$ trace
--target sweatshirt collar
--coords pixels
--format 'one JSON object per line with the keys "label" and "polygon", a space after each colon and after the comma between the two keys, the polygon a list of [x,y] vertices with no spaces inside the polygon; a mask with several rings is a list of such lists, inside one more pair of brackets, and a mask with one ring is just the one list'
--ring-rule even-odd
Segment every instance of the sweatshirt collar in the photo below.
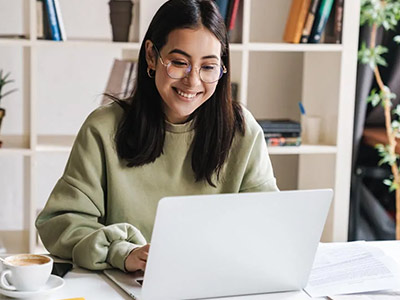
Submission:
{"label": "sweatshirt collar", "polygon": [[166,131],[176,133],[183,133],[192,131],[194,128],[194,119],[182,124],[174,124],[166,120],[165,119]]}

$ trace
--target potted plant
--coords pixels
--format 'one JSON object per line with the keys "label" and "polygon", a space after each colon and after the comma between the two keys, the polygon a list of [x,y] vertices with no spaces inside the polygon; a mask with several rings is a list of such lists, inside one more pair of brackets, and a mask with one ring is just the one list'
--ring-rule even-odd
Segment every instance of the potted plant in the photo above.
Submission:
{"label": "potted plant", "polygon": [[128,41],[129,33],[130,25],[131,27],[133,2],[130,0],[109,0],[110,12],[110,18],[112,29],[113,41],[126,42]]}
{"label": "potted plant", "polygon": [[[2,119],[4,118],[5,114],[5,109],[1,107],[1,100],[5,97],[16,91],[18,89],[13,89],[7,92],[4,92],[4,87],[8,84],[14,82],[14,80],[8,79],[10,74],[11,73],[8,73],[4,74],[2,69],[0,69],[0,128],[1,130]],[[0,148],[1,146],[2,142],[0,140]]]}
{"label": "potted plant", "polygon": [[[372,89],[367,100],[373,106],[382,105],[384,110],[386,134],[388,142],[387,144],[378,144],[375,146],[378,151],[381,158],[379,164],[389,164],[393,175],[389,178],[384,180],[384,184],[389,186],[390,191],[395,191],[395,200],[396,214],[395,218],[396,226],[396,239],[400,241],[400,162],[399,157],[395,151],[397,139],[400,135],[400,123],[398,119],[400,116],[400,105],[393,107],[392,100],[397,97],[384,82],[379,69],[388,65],[383,55],[388,52],[387,48],[377,43],[377,31],[380,26],[387,30],[395,30],[400,18],[400,2],[397,0],[361,0],[361,10],[360,21],[361,25],[368,24],[371,28],[371,33],[369,45],[364,42],[361,46],[358,54],[358,58],[361,63],[369,65],[373,71],[374,76],[380,90]],[[400,44],[400,35],[395,35],[394,41]]]}

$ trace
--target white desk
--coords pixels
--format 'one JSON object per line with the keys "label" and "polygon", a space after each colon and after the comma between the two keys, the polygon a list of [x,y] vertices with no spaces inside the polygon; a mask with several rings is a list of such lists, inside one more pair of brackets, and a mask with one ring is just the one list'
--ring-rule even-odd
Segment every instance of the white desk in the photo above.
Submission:
{"label": "white desk", "polygon": [[[75,268],[65,276],[65,285],[60,289],[51,294],[46,297],[39,297],[35,299],[48,300],[57,300],[82,297],[86,300],[103,300],[122,299],[133,300],[116,285],[104,275],[100,272],[93,272],[77,268]],[[237,300],[274,300],[278,299],[289,300],[306,300],[311,299],[307,294],[302,291],[296,291],[294,292],[278,293],[248,296],[224,298],[222,299]],[[382,249],[386,254],[394,259],[400,264],[400,241],[384,241],[380,242],[369,242],[373,245]],[[1,295],[0,294],[0,299],[11,299]]]}

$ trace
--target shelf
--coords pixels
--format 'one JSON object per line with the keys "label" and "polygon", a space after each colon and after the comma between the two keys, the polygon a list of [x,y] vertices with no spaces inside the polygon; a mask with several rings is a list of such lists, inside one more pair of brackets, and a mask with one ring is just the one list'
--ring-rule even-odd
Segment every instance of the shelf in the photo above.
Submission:
{"label": "shelf", "polygon": [[32,152],[30,149],[16,148],[0,148],[0,156],[9,155],[15,155],[30,156]]}
{"label": "shelf", "polygon": [[[19,46],[34,46],[32,45],[43,47],[65,47],[69,46],[74,47],[110,47],[120,49],[126,49],[139,50],[141,45],[137,42],[115,42],[108,40],[95,40],[97,39],[89,40],[89,39],[61,41],[43,40],[15,39],[5,38],[0,38],[0,45]],[[230,43],[230,51],[242,51],[246,50],[250,51],[269,52],[342,52],[343,48],[342,44],[300,44],[278,43],[250,43],[246,44],[238,43]]]}
{"label": "shelf", "polygon": [[238,43],[230,43],[229,45],[230,51],[243,51],[245,47],[244,44]]}
{"label": "shelf", "polygon": [[251,51],[270,52],[268,51],[281,52],[342,52],[343,48],[342,44],[301,44],[279,43],[249,43],[246,47]]}
{"label": "shelf", "polygon": [[31,40],[27,39],[17,38],[0,38],[0,45],[3,46],[29,46],[32,44]]}
{"label": "shelf", "polygon": [[0,135],[0,139],[3,143],[1,148],[0,149],[0,155],[18,155],[29,156],[32,152],[32,151],[29,147],[29,136],[24,136],[4,135]]}
{"label": "shelf", "polygon": [[75,135],[62,135],[58,136],[38,136],[38,142],[36,150],[40,152],[70,152],[71,150],[72,145],[75,139]]}
{"label": "shelf", "polygon": [[96,39],[90,40],[86,39],[84,40],[71,40],[63,41],[41,40],[36,40],[31,44],[43,47],[64,47],[68,46],[75,47],[110,47],[120,49],[127,49],[140,50],[140,44],[132,42],[115,42],[107,40],[94,40]]}
{"label": "shelf", "polygon": [[303,145],[299,146],[284,146],[280,147],[278,146],[274,146],[268,147],[268,150],[269,154],[274,155],[284,155],[305,154],[336,154],[337,152],[337,148],[336,146],[324,145]]}

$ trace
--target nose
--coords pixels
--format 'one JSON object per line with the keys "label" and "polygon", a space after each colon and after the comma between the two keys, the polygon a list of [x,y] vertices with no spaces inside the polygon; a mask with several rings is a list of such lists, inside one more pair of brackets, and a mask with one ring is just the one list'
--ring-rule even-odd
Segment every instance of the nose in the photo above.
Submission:
{"label": "nose", "polygon": [[200,69],[196,67],[192,67],[190,71],[184,79],[184,82],[189,86],[196,86],[200,84],[201,82],[200,73]]}

